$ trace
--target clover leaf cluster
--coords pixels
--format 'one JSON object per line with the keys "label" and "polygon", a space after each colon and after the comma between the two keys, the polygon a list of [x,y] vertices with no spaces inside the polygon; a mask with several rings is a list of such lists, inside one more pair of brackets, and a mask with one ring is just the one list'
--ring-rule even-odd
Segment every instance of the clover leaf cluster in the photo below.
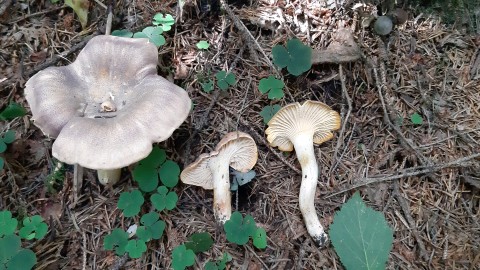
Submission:
{"label": "clover leaf cluster", "polygon": [[[6,121],[11,120],[17,117],[21,117],[26,114],[26,110],[18,104],[12,102],[2,111],[0,113],[0,121]],[[11,130],[5,130],[4,132],[0,131],[0,154],[4,153],[7,149],[7,145],[12,143],[15,139],[15,131]],[[5,161],[4,161],[3,157],[0,157],[0,171],[3,169]]]}

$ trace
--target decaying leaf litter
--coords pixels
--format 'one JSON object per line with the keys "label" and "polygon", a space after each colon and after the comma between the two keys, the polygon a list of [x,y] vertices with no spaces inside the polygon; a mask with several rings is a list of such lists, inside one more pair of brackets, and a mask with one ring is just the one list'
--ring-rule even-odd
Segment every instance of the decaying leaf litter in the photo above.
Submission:
{"label": "decaying leaf litter", "polygon": [[[177,21],[164,46],[160,48],[160,74],[171,79],[187,90],[195,105],[188,119],[170,139],[159,145],[168,151],[169,158],[184,166],[192,162],[198,154],[211,151],[225,133],[238,130],[251,134],[259,146],[259,160],[255,168],[257,178],[239,191],[238,210],[252,215],[267,232],[269,247],[264,251],[227,244],[223,231],[214,224],[210,192],[184,185],[176,188],[179,198],[178,208],[163,218],[166,223],[164,240],[152,244],[142,259],[126,261],[126,269],[162,269],[170,266],[172,249],[187,240],[192,233],[208,231],[214,238],[214,248],[198,256],[197,268],[209,259],[218,259],[225,250],[232,256],[231,267],[249,269],[342,269],[332,247],[319,250],[308,236],[298,209],[299,167],[294,154],[286,155],[267,145],[264,132],[266,127],[259,113],[267,105],[281,105],[313,99],[322,101],[341,113],[343,126],[334,139],[315,148],[321,169],[315,204],[322,223],[328,228],[336,211],[358,189],[370,206],[383,212],[394,231],[394,245],[389,257],[388,268],[435,269],[439,268],[472,269],[480,263],[479,248],[480,231],[479,227],[478,158],[480,85],[478,71],[479,38],[458,27],[446,26],[436,18],[412,10],[405,25],[399,27],[387,38],[379,37],[361,26],[361,16],[350,7],[325,9],[319,3],[255,1],[249,5],[230,5],[230,12],[224,14],[214,9],[209,12],[202,11],[202,6],[188,1],[182,10],[176,9],[176,1],[155,2],[137,1],[133,4],[119,1],[116,5],[113,29],[142,29],[158,11],[175,15]],[[78,204],[73,209],[72,170],[67,167],[63,186],[58,184],[56,193],[48,192],[43,180],[56,168],[49,153],[52,144],[29,121],[29,116],[3,123],[2,129],[14,129],[17,137],[5,154],[6,169],[1,172],[0,207],[24,215],[41,214],[49,223],[50,235],[31,248],[37,253],[37,269],[101,269],[113,267],[119,260],[114,254],[103,249],[103,238],[116,227],[127,229],[131,222],[116,208],[120,192],[129,190],[132,184],[130,174],[125,172],[119,185],[104,187],[97,183],[94,172],[86,170]],[[70,9],[46,3],[31,5],[29,11],[13,5],[1,16],[0,77],[1,109],[13,100],[27,107],[23,94],[24,82],[42,66],[68,64],[91,36],[105,30],[105,9],[92,2],[89,27],[83,31]],[[332,45],[340,29],[352,30],[362,55],[361,59],[351,64],[317,64],[306,74],[296,77],[271,69],[271,48],[295,37],[313,48],[324,49]],[[216,90],[208,94],[202,92],[199,78],[220,70],[232,71],[238,82],[225,93]],[[258,91],[259,80],[273,74],[284,74],[285,96],[279,101],[272,102]],[[210,42],[209,50],[200,52],[196,46],[201,39]],[[423,124],[415,125],[410,118],[415,112],[423,117]]]}

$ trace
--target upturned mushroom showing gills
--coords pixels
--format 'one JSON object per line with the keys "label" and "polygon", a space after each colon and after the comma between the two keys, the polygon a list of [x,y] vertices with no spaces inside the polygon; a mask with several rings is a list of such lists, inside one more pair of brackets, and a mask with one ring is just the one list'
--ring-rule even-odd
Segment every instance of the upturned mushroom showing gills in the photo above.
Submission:
{"label": "upturned mushroom showing gills", "polygon": [[245,172],[251,170],[256,163],[258,156],[257,147],[252,137],[244,132],[231,132],[225,135],[223,139],[219,142],[214,151],[200,155],[196,161],[186,167],[181,173],[180,178],[183,183],[202,187],[205,189],[213,189],[214,194],[213,203],[214,216],[217,222],[223,224],[230,219],[232,210],[231,205],[230,179],[229,174],[229,166],[238,171]]}
{"label": "upturned mushroom showing gills", "polygon": [[318,167],[314,152],[314,144],[320,144],[331,139],[333,135],[332,131],[339,129],[340,125],[340,115],[322,102],[314,101],[307,101],[302,105],[298,103],[289,104],[278,111],[269,122],[266,131],[268,141],[271,146],[276,147],[283,151],[292,151],[294,147],[298,159],[302,169],[302,179],[299,196],[299,206],[308,232],[318,246],[323,247],[327,243],[328,239],[323,227],[320,222],[315,210],[314,201],[318,175]]}
{"label": "upturned mushroom showing gills", "polygon": [[63,162],[98,170],[100,181],[112,183],[118,181],[120,169],[146,157],[152,151],[152,143],[164,141],[171,136],[174,130],[178,128],[187,117],[191,107],[191,102],[185,90],[157,75],[158,52],[156,46],[147,39],[137,38],[124,38],[112,36],[96,36],[90,40],[73,63],[67,66],[47,68],[30,78],[26,84],[25,93],[32,112],[34,123],[49,137],[56,138],[52,148],[52,155]]}

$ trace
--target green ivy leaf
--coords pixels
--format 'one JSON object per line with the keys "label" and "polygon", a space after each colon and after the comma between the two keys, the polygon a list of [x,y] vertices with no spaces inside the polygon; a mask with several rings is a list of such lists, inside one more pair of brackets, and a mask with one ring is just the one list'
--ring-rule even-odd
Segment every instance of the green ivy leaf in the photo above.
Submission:
{"label": "green ivy leaf", "polygon": [[261,249],[265,249],[267,245],[266,231],[262,228],[258,226],[253,237],[253,245],[258,248]]}
{"label": "green ivy leaf", "polygon": [[5,121],[12,120],[17,117],[22,117],[26,114],[26,110],[19,104],[14,102],[11,102],[0,114],[0,120],[1,120]]}
{"label": "green ivy leaf", "polygon": [[6,235],[10,235],[15,233],[18,223],[18,221],[14,218],[12,218],[12,215],[10,211],[6,210],[0,212],[0,237],[2,237]]}
{"label": "green ivy leaf", "polygon": [[268,98],[271,99],[280,99],[284,96],[283,87],[285,86],[284,82],[275,78],[275,77],[271,75],[267,78],[264,78],[260,80],[258,88],[261,93],[264,94],[268,92]]}
{"label": "green ivy leaf", "polygon": [[231,86],[235,85],[236,81],[235,75],[232,73],[227,73],[227,72],[222,70],[217,73],[216,72],[217,86],[222,90],[227,90],[229,86]]}
{"label": "green ivy leaf", "polygon": [[154,16],[152,24],[153,23],[155,25],[160,25],[160,27],[164,30],[162,31],[167,31],[171,30],[171,27],[174,23],[175,22],[173,16],[170,14],[166,14],[158,13]]}
{"label": "green ivy leaf", "polygon": [[180,168],[176,162],[170,160],[166,160],[160,168],[159,173],[160,178],[163,184],[167,187],[172,188],[176,186],[179,180],[180,170]]}
{"label": "green ivy leaf", "polygon": [[208,50],[207,49],[209,48],[210,44],[206,41],[202,40],[203,41],[199,41],[196,45],[198,49]]}
{"label": "green ivy leaf", "polygon": [[126,253],[125,248],[128,242],[128,233],[119,228],[116,228],[108,235],[104,237],[104,249],[107,250],[114,250],[116,255],[121,256]]}
{"label": "green ivy leaf", "polygon": [[184,270],[186,267],[191,266],[195,263],[195,255],[193,251],[189,249],[187,249],[185,245],[179,245],[173,250],[172,255],[172,266],[174,270]]}
{"label": "green ivy leaf", "polygon": [[270,106],[265,106],[260,113],[260,114],[263,118],[265,124],[269,124],[268,123],[271,119],[281,108],[281,106],[279,105],[274,105]]}
{"label": "green ivy leaf", "polygon": [[120,29],[122,30],[115,30],[111,32],[111,35],[114,36],[130,38],[132,38],[133,34],[134,33],[125,29]]}
{"label": "green ivy leaf", "polygon": [[20,230],[19,232],[19,236],[27,240],[36,239],[40,240],[41,239],[47,234],[48,228],[47,224],[44,222],[42,217],[38,215],[35,215],[31,217],[26,217],[23,221],[23,226]]}
{"label": "green ivy leaf", "polygon": [[165,209],[170,210],[172,210],[176,206],[178,199],[178,195],[174,192],[173,191],[169,192],[168,191],[167,187],[163,186],[161,186],[157,189],[157,193],[153,194],[150,198],[151,201],[156,210],[161,211]]}
{"label": "green ivy leaf", "polygon": [[131,239],[133,240],[129,240],[125,247],[125,251],[128,252],[130,258],[137,259],[135,258],[140,258],[142,255],[147,249],[147,247],[144,241],[135,239]]}
{"label": "green ivy leaf", "polygon": [[3,142],[7,144],[9,144],[15,141],[15,131],[13,130],[8,130],[8,132],[7,130],[3,136]]}
{"label": "green ivy leaf", "polygon": [[288,72],[294,76],[298,76],[304,72],[308,71],[311,68],[312,62],[311,63],[312,49],[308,46],[305,45],[299,40],[295,38],[288,41],[286,47],[281,45],[277,45],[272,48],[272,52],[273,60],[274,64],[281,68],[287,67]]}
{"label": "green ivy leaf", "polygon": [[214,84],[212,80],[208,80],[208,81],[204,83],[200,83],[204,92],[208,93],[212,91],[214,88]]}
{"label": "green ivy leaf", "polygon": [[385,269],[385,265],[387,261],[389,253],[392,247],[393,237],[393,232],[382,213],[374,210],[366,205],[361,198],[358,192],[342,206],[340,211],[335,214],[334,220],[330,227],[330,233],[331,241],[344,266],[348,269],[368,270]]}
{"label": "green ivy leaf", "polygon": [[213,240],[209,233],[205,232],[201,233],[196,233],[192,234],[189,238],[189,241],[185,243],[186,248],[191,250],[195,253],[203,252],[209,250],[213,244]]}
{"label": "green ivy leaf", "polygon": [[154,239],[160,239],[163,234],[166,224],[163,220],[159,220],[159,214],[155,212],[151,212],[142,216],[140,222],[151,234],[151,238]]}
{"label": "green ivy leaf", "polygon": [[224,229],[226,233],[226,237],[229,242],[235,243],[239,245],[243,245],[247,243],[250,237],[254,235],[257,228],[254,220],[252,216],[246,214],[245,218],[242,218],[242,214],[237,211],[232,214],[230,220],[226,221],[224,225]]}
{"label": "green ivy leaf", "polygon": [[125,217],[132,217],[138,214],[143,203],[144,203],[144,199],[142,193],[138,190],[134,190],[130,192],[121,192],[119,200],[117,206],[118,208],[123,210],[123,213]]}
{"label": "green ivy leaf", "polygon": [[138,32],[133,35],[133,38],[147,38],[154,44],[158,47],[163,46],[166,42],[166,41],[163,35],[162,36],[163,31],[162,27],[154,27],[150,26],[143,29],[142,32]]}
{"label": "green ivy leaf", "polygon": [[411,122],[415,125],[419,125],[423,124],[423,119],[421,115],[417,113],[415,113],[411,115]]}

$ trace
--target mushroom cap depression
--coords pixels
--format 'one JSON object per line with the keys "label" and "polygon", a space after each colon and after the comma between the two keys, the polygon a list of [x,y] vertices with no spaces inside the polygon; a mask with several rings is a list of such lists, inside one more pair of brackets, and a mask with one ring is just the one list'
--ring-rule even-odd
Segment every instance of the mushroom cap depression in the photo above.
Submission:
{"label": "mushroom cap depression", "polygon": [[237,131],[226,134],[217,145],[214,151],[210,153],[201,154],[194,163],[187,166],[182,172],[180,176],[183,183],[193,185],[199,186],[205,189],[213,189],[213,175],[209,164],[215,159],[222,159],[229,166],[240,172],[246,172],[252,169],[256,163],[258,158],[258,150],[255,142],[251,136],[242,132]]}
{"label": "mushroom cap depression", "polygon": [[340,115],[324,103],[317,101],[307,101],[302,105],[297,102],[288,105],[279,110],[268,123],[268,127],[265,132],[267,135],[267,139],[270,145],[274,147],[278,147],[281,151],[292,151],[294,147],[291,141],[297,135],[301,133],[311,133],[314,144],[320,144],[331,139],[333,135],[332,131],[336,130],[340,128]]}
{"label": "mushroom cap depression", "polygon": [[40,128],[45,135],[56,138],[52,148],[52,155],[67,164],[78,164],[84,167],[94,169],[114,169],[124,167],[145,157],[152,151],[152,143],[162,141],[170,137],[174,130],[178,128],[187,117],[191,107],[191,102],[186,91],[165,79],[157,74],[158,51],[156,47],[146,39],[126,38],[111,36],[98,36],[91,39],[72,64],[60,67],[50,67],[32,76],[26,84],[25,93],[32,112],[34,124]]}

